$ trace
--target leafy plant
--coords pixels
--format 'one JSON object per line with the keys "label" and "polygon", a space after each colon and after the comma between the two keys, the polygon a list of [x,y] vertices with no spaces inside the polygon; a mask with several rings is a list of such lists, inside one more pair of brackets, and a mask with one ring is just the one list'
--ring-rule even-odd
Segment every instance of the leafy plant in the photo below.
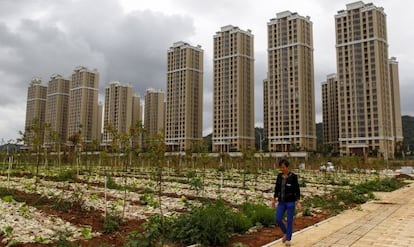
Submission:
{"label": "leafy plant", "polygon": [[121,220],[122,220],[120,216],[111,214],[108,214],[104,219],[103,232],[106,233],[111,233],[117,231],[120,227]]}
{"label": "leafy plant", "polygon": [[59,181],[69,181],[73,182],[76,181],[77,177],[77,174],[75,170],[65,170],[61,172],[60,172],[57,177],[56,180]]}
{"label": "leafy plant", "polygon": [[241,212],[247,216],[251,221],[254,225],[260,224],[266,226],[274,225],[275,224],[274,215],[274,209],[270,208],[263,204],[244,203],[241,208]]}
{"label": "leafy plant", "polygon": [[35,236],[35,242],[37,243],[41,243],[45,244],[50,242],[50,240],[42,237],[43,236]]}
{"label": "leafy plant", "polygon": [[6,226],[3,230],[3,232],[5,236],[9,236],[12,235],[13,231],[14,231],[13,227],[9,226]]}
{"label": "leafy plant", "polygon": [[59,231],[52,237],[56,239],[58,239],[57,240],[54,246],[59,247],[74,247],[79,246],[75,243],[71,243],[68,239],[73,236],[73,233],[68,230],[64,230],[66,231]]}
{"label": "leafy plant", "polygon": [[155,208],[158,206],[158,203],[156,199],[154,194],[152,193],[144,193],[144,194],[140,196],[140,201],[143,205],[147,205],[152,207]]}
{"label": "leafy plant", "polygon": [[116,189],[121,190],[122,188],[122,186],[116,183],[116,182],[112,176],[107,176],[107,188],[112,189]]}
{"label": "leafy plant", "polygon": [[18,211],[20,215],[21,215],[25,218],[29,218],[31,217],[29,207],[24,203],[23,202],[20,206]]}
{"label": "leafy plant", "polygon": [[82,237],[86,239],[92,239],[93,235],[92,234],[92,228],[90,227],[83,227],[81,230]]}
{"label": "leafy plant", "polygon": [[247,230],[252,223],[248,224],[247,217],[241,216],[240,214],[233,211],[225,205],[223,201],[219,201],[214,204],[210,203],[201,207],[192,209],[190,213],[179,216],[172,226],[170,234],[171,239],[179,242],[183,244],[192,244],[196,243],[208,246],[212,246],[221,245],[227,243],[231,234],[236,231]]}
{"label": "leafy plant", "polygon": [[169,239],[168,235],[171,231],[170,227],[176,219],[175,217],[164,217],[160,215],[154,215],[149,218],[148,221],[143,224],[144,231],[142,232],[133,231],[128,234],[126,243],[123,247],[143,247],[162,246],[164,242]]}
{"label": "leafy plant", "polygon": [[111,233],[118,230],[119,229],[122,222],[122,218],[121,218],[119,210],[117,210],[117,206],[116,204],[112,204],[110,205],[110,209],[109,211],[104,219],[103,232],[106,233]]}
{"label": "leafy plant", "polygon": [[303,210],[302,215],[305,216],[312,216],[312,208],[309,206],[307,206],[303,208]]}
{"label": "leafy plant", "polygon": [[2,201],[9,203],[14,202],[15,202],[15,201],[12,195],[9,195],[2,197]]}
{"label": "leafy plant", "polygon": [[198,194],[201,189],[203,189],[204,185],[203,187],[203,183],[201,179],[202,178],[196,177],[192,177],[189,182],[190,186],[191,189],[196,191],[196,194]]}

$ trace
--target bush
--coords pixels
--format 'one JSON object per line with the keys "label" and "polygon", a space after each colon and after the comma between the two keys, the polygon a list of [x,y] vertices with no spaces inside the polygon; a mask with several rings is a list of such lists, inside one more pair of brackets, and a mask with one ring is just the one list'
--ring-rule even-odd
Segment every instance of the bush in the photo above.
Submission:
{"label": "bush", "polygon": [[237,233],[242,233],[246,232],[249,228],[253,226],[252,220],[247,216],[241,213],[233,213],[233,214],[230,220],[233,227],[233,231]]}
{"label": "bush", "polygon": [[120,227],[121,221],[122,219],[117,215],[112,214],[108,214],[107,217],[104,218],[103,231],[105,233],[111,233],[117,231]]}
{"label": "bush", "polygon": [[77,175],[76,171],[72,170],[66,170],[59,173],[56,179],[58,181],[69,181],[73,182],[76,181],[77,177]]}
{"label": "bush", "polygon": [[247,216],[251,221],[254,225],[256,225],[260,224],[266,226],[275,225],[275,210],[266,206],[267,205],[260,204],[244,203],[241,208],[241,212]]}
{"label": "bush", "polygon": [[369,192],[378,191],[389,192],[400,188],[404,186],[406,184],[405,183],[395,178],[389,178],[379,179],[380,178],[373,180],[353,186],[352,189],[353,192],[356,193],[364,194]]}
{"label": "bush", "polygon": [[170,236],[172,240],[177,241],[183,244],[192,244],[196,243],[208,246],[222,245],[227,243],[231,234],[237,231],[239,232],[247,230],[251,225],[247,219],[238,213],[234,212],[221,201],[219,201],[214,204],[208,204],[198,208],[194,208],[190,213],[179,216],[172,226]]}
{"label": "bush", "polygon": [[334,193],[336,195],[336,199],[340,202],[342,202],[347,205],[358,204],[362,204],[366,202],[371,199],[374,199],[374,194],[373,196],[372,192],[364,193],[358,193],[360,192],[342,190],[338,189],[339,190],[335,190]]}
{"label": "bush", "polygon": [[107,188],[109,189],[113,189],[122,190],[123,188],[122,186],[117,184],[112,176],[107,176]]}
{"label": "bush", "polygon": [[156,215],[149,217],[147,222],[143,224],[144,232],[133,231],[128,233],[126,241],[123,247],[143,247],[162,246],[164,242],[168,237],[168,235],[171,232],[170,227],[173,223],[176,218],[174,217],[163,217],[160,215]]}

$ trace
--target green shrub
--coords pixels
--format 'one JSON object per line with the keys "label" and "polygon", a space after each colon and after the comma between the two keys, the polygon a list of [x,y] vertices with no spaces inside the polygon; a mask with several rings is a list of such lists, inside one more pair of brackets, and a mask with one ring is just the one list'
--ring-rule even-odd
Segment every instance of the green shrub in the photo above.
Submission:
{"label": "green shrub", "polygon": [[171,232],[170,227],[173,223],[175,219],[174,217],[163,217],[160,215],[155,215],[148,218],[148,221],[143,224],[144,232],[133,231],[128,233],[126,241],[124,247],[144,247],[161,246],[161,243],[164,243],[165,240],[168,239],[168,235]]}
{"label": "green shrub", "polygon": [[9,203],[14,202],[15,202],[15,201],[12,195],[7,195],[2,197],[2,201]]}
{"label": "green shrub", "polygon": [[190,187],[191,189],[196,191],[196,195],[197,194],[200,192],[198,191],[204,188],[202,180],[198,177],[192,177],[192,179],[191,177],[189,181]]}
{"label": "green shrub", "polygon": [[303,208],[303,213],[302,211],[303,216],[312,216],[312,208],[309,206],[307,206]]}
{"label": "green shrub", "polygon": [[379,191],[388,192],[398,189],[404,186],[406,184],[405,183],[395,178],[388,178],[380,179],[378,178],[373,180],[353,186],[352,189],[353,193],[363,194],[375,191]]}
{"label": "green shrub", "polygon": [[374,199],[374,194],[373,196],[372,192],[362,193],[357,192],[338,189],[333,192],[335,194],[336,198],[339,202],[342,202],[347,205],[356,204],[362,204],[366,202],[371,199]]}
{"label": "green shrub", "polygon": [[342,179],[340,183],[340,185],[345,186],[346,186],[350,185],[350,181],[347,179]]}
{"label": "green shrub", "polygon": [[121,185],[117,184],[112,176],[107,176],[107,188],[110,189],[114,189],[121,190],[124,188]]}
{"label": "green shrub", "polygon": [[266,206],[267,205],[260,204],[244,203],[241,208],[241,212],[247,216],[251,221],[254,225],[260,224],[266,226],[274,225],[275,223],[275,210]]}
{"label": "green shrub", "polygon": [[143,205],[147,205],[152,207],[154,208],[158,207],[158,203],[157,199],[153,193],[145,193],[139,197],[140,201]]}
{"label": "green shrub", "polygon": [[67,170],[60,172],[57,176],[56,181],[69,181],[73,182],[76,181],[77,177],[77,174],[75,170]]}
{"label": "green shrub", "polygon": [[234,212],[221,201],[219,201],[214,204],[208,204],[198,208],[194,208],[190,213],[179,216],[172,226],[170,236],[172,240],[185,244],[192,244],[196,243],[208,246],[222,245],[227,243],[232,233],[246,229],[251,224],[242,216],[238,215],[238,213]]}
{"label": "green shrub", "polygon": [[245,233],[249,228],[253,226],[253,224],[250,218],[245,215],[241,213],[234,213],[229,216],[233,216],[230,218],[231,224],[233,227],[233,231],[237,233]]}
{"label": "green shrub", "polygon": [[112,214],[108,214],[104,219],[103,230],[104,233],[111,233],[117,231],[120,227],[121,221],[122,219],[117,215]]}

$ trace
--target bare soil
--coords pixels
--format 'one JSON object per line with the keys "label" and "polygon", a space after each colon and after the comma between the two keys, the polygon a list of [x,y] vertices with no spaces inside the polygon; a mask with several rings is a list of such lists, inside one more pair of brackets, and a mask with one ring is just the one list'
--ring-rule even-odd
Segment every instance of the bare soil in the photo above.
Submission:
{"label": "bare soil", "polygon": [[[33,206],[42,211],[48,215],[53,215],[61,218],[77,226],[91,226],[93,231],[102,233],[104,220],[103,212],[98,210],[84,211],[75,209],[71,209],[65,212],[51,206],[55,204],[54,200],[41,197],[37,194],[26,193],[21,191],[13,190],[12,192],[14,200],[24,202],[28,205]],[[142,227],[143,220],[129,220],[123,222],[119,230],[113,233],[102,235],[89,240],[78,240],[73,244],[81,246],[123,246],[126,241],[127,234],[132,231],[142,231]],[[282,237],[282,233],[278,227],[263,227],[254,232],[242,235],[234,235],[230,240],[227,246],[229,247],[238,242],[250,247],[258,247],[276,240]],[[329,217],[329,213],[322,213],[312,216],[303,216],[294,219],[294,231],[298,231],[321,221]],[[13,246],[26,246],[30,247],[51,246],[55,245],[53,244],[25,243],[27,244],[18,244]],[[1,242],[2,238],[0,235],[0,246],[5,246]],[[179,196],[177,195],[168,195],[171,196]]]}

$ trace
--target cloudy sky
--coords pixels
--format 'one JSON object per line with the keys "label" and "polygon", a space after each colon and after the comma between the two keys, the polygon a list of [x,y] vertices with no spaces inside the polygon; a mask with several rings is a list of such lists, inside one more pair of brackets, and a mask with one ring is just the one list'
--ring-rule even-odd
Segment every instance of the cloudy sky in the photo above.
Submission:
{"label": "cloudy sky", "polygon": [[[0,75],[2,86],[0,93],[0,139],[6,140],[18,138],[18,130],[24,130],[27,90],[30,80],[34,77],[42,78],[43,84],[47,83],[51,75],[56,73],[69,77],[76,66],[80,65],[99,70],[101,77],[100,84],[101,100],[104,87],[111,81],[131,82],[135,91],[143,97],[146,89],[150,87],[166,90],[166,64],[167,50],[175,42],[183,40],[193,45],[201,45],[204,50],[204,135],[212,131],[212,67],[213,35],[223,26],[231,24],[245,30],[251,28],[255,41],[255,116],[257,126],[263,126],[263,108],[262,83],[267,71],[266,51],[267,47],[266,30],[266,23],[278,13],[287,10],[306,16],[310,16],[313,23],[314,40],[315,90],[317,121],[321,122],[321,82],[325,80],[327,74],[335,73],[335,52],[334,15],[352,1],[312,0],[175,0],[0,0]],[[402,115],[414,115],[414,73],[409,73],[414,67],[414,50],[412,46],[414,39],[414,32],[411,26],[414,2],[399,0],[377,0],[372,2],[377,6],[383,6],[387,15],[388,29],[389,55],[397,57],[399,61]]]}

